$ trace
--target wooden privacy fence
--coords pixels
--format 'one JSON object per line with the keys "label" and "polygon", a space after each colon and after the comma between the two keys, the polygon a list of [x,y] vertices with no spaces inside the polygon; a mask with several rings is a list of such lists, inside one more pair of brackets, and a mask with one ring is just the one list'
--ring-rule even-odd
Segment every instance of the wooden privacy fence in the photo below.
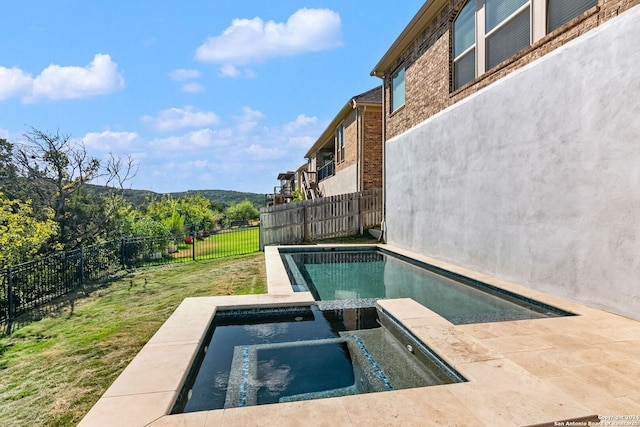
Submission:
{"label": "wooden privacy fence", "polygon": [[382,220],[382,189],[377,189],[298,202],[284,204],[261,208],[260,213],[260,245],[261,251],[266,245],[298,243],[308,241],[352,235],[380,224]]}

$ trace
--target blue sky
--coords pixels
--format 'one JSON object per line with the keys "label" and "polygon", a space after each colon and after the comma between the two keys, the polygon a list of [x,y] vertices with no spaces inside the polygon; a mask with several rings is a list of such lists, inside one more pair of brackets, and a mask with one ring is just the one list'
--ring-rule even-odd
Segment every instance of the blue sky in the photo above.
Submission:
{"label": "blue sky", "polygon": [[294,170],[304,163],[304,154],[350,97],[381,84],[381,80],[368,74],[422,5],[418,0],[395,2],[376,0],[305,1],[281,0],[192,1],[184,3],[173,1],[10,0],[0,2],[3,29],[0,33],[0,137],[19,144],[30,127],[49,132],[58,131],[84,141],[91,155],[104,159],[110,153],[125,158],[131,155],[140,167],[129,187],[160,192],[212,189],[272,193],[278,172]]}

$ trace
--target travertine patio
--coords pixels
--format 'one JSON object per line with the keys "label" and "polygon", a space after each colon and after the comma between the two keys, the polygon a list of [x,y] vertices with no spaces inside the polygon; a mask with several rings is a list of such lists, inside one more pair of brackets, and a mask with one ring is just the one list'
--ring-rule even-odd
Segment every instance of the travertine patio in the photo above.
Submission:
{"label": "travertine patio", "polygon": [[[379,300],[379,304],[404,324],[426,344],[470,381],[463,383],[326,399],[210,411],[177,415],[168,415],[209,323],[217,310],[243,307],[312,304],[313,299],[309,292],[293,293],[275,247],[265,248],[269,294],[244,296],[191,298],[185,300],[105,393],[81,422],[80,426],[280,426],[311,425],[318,426],[445,425],[502,426],[548,424],[568,420],[596,423],[599,419],[625,425],[640,425],[640,322],[479,274],[432,259],[385,246],[387,248],[569,311],[578,316],[465,325],[455,325],[410,299]],[[613,419],[627,415],[627,419]]]}

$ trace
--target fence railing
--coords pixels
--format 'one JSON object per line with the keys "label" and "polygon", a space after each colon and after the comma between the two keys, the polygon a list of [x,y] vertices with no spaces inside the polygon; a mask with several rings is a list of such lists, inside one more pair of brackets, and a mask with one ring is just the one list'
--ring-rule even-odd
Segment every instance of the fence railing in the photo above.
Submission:
{"label": "fence railing", "polygon": [[82,289],[85,284],[111,278],[119,271],[145,265],[176,263],[248,254],[259,251],[259,227],[240,227],[236,228],[204,232],[186,237],[138,237],[119,239],[50,256],[16,265],[5,267],[0,270],[0,324],[5,323],[30,310],[59,297]]}
{"label": "fence railing", "polygon": [[267,245],[297,243],[322,239],[348,236],[364,230],[362,229],[380,225],[382,218],[382,190],[369,190],[367,191],[320,198],[316,199],[261,208],[260,219],[260,249]]}

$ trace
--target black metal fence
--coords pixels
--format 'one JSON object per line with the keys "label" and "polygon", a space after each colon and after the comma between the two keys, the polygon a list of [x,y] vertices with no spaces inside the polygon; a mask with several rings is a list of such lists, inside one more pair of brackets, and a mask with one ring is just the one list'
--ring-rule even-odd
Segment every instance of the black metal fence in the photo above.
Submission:
{"label": "black metal fence", "polygon": [[146,265],[188,262],[197,260],[219,258],[248,254],[259,251],[259,227],[240,227],[192,234],[186,237],[135,237],[116,240],[61,253],[1,269],[0,304],[0,324],[5,323],[30,310],[66,294],[81,290],[85,284],[92,283],[111,278],[119,271]]}

